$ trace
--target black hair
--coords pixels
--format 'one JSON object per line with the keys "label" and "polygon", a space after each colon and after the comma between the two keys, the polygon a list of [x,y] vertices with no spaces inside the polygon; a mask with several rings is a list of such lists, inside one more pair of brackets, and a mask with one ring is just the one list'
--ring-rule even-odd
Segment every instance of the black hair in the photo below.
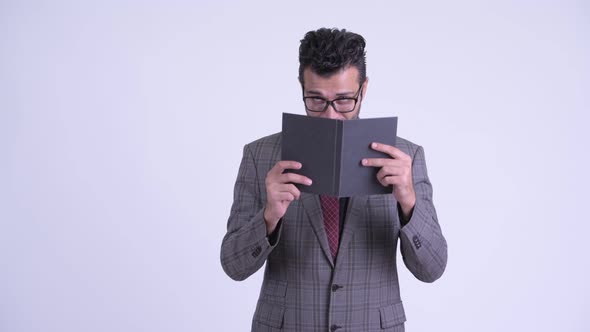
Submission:
{"label": "black hair", "polygon": [[331,29],[325,28],[321,28],[317,30],[307,32],[301,42],[299,50],[299,80],[303,87],[303,73],[306,68],[310,67],[313,72],[319,75],[328,77],[336,72],[349,66],[353,66],[357,68],[359,72],[359,84],[362,84],[366,78],[366,65],[365,40],[361,35],[347,31],[344,29],[339,30],[336,28]]}

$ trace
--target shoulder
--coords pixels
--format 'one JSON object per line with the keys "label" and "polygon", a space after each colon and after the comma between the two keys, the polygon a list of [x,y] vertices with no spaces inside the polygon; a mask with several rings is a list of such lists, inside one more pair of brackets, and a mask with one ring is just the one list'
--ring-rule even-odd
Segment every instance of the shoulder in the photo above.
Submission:
{"label": "shoulder", "polygon": [[266,151],[280,149],[281,145],[281,132],[276,133],[258,139],[247,144],[246,145],[246,149],[250,150],[251,152],[255,154]]}
{"label": "shoulder", "polygon": [[281,132],[277,133],[260,138],[245,145],[244,150],[244,156],[248,155],[260,168],[270,169],[274,164],[280,160],[281,152]]}
{"label": "shoulder", "polygon": [[278,132],[258,139],[251,142],[246,145],[252,147],[254,146],[274,144],[280,144],[281,136],[281,132]]}

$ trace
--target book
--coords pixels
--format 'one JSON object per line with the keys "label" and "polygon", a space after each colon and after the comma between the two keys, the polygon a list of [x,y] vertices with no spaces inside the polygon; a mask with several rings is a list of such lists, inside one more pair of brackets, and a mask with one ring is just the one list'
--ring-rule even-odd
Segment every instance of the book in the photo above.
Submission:
{"label": "book", "polygon": [[298,189],[303,192],[340,197],[351,197],[359,195],[385,194],[392,192],[392,187],[383,187],[375,177],[380,168],[363,166],[360,161],[365,158],[392,158],[388,155],[374,150],[369,146],[373,141],[395,146],[397,131],[397,117],[392,117],[346,120],[327,119],[293,114],[283,113],[282,126],[282,145],[281,160],[291,160],[301,162],[302,169],[288,171],[307,176],[313,182],[311,186],[297,185]]}

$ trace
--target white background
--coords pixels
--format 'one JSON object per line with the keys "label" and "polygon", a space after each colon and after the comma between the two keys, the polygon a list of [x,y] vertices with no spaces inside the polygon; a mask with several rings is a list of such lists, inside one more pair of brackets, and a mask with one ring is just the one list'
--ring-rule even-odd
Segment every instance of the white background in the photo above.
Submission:
{"label": "white background", "polygon": [[399,135],[424,146],[440,221],[449,245],[449,262],[444,276],[432,285],[419,282],[400,264],[402,295],[407,312],[407,331],[583,331],[590,324],[589,250],[589,206],[590,6],[586,1],[299,1],[295,2],[113,1],[0,1],[0,331],[249,331],[263,271],[242,282],[231,281],[221,270],[219,255],[243,144],[280,130],[281,112],[304,114],[297,79],[299,41],[307,31],[321,27],[347,28],[366,37],[369,86],[362,117],[399,116]]}

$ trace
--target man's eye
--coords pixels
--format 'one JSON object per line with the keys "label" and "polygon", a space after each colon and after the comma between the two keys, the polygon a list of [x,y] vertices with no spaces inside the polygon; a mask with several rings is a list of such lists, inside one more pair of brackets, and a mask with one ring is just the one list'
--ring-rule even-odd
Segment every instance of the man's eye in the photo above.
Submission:
{"label": "man's eye", "polygon": [[354,103],[354,99],[346,98],[341,98],[343,99],[338,99],[334,101],[335,104],[341,106],[345,106],[350,105]]}
{"label": "man's eye", "polygon": [[321,104],[325,103],[325,100],[321,98],[311,98],[311,101],[316,104]]}

